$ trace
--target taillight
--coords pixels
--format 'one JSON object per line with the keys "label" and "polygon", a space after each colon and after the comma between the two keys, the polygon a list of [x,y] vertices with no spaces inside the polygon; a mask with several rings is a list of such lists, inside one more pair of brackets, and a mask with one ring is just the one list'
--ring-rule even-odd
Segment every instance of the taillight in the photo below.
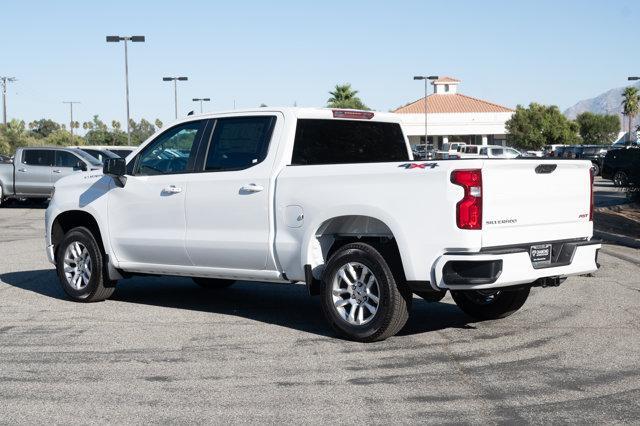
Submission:
{"label": "taillight", "polygon": [[594,203],[593,187],[594,185],[594,169],[590,167],[589,171],[590,177],[590,204],[589,221],[593,221]]}
{"label": "taillight", "polygon": [[451,182],[464,188],[464,197],[456,204],[456,220],[458,228],[463,229],[473,229],[477,230],[482,229],[482,177],[480,169],[472,169],[468,170],[454,170],[451,175]]}

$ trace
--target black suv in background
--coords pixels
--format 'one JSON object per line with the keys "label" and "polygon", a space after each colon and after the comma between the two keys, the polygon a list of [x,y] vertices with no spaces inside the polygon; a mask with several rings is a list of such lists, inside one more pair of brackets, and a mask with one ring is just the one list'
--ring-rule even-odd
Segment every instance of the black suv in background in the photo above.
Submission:
{"label": "black suv in background", "polygon": [[569,154],[571,158],[588,160],[592,160],[591,161],[593,165],[594,174],[599,175],[601,174],[604,158],[611,146],[595,145],[582,145],[580,146],[572,147],[572,148]]}
{"label": "black suv in background", "polygon": [[607,152],[603,162],[602,171],[602,177],[606,179],[612,180],[615,186],[625,187],[631,185],[638,185],[640,182],[640,148],[633,147],[627,148],[613,149]]}

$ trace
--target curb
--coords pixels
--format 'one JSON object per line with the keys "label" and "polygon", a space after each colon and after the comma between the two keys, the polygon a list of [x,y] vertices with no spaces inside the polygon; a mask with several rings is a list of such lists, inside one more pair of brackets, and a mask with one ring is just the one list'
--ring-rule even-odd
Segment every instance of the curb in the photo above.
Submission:
{"label": "curb", "polygon": [[608,232],[596,230],[594,230],[594,236],[601,239],[605,242],[610,242],[616,244],[633,248],[640,249],[640,239],[638,239]]}

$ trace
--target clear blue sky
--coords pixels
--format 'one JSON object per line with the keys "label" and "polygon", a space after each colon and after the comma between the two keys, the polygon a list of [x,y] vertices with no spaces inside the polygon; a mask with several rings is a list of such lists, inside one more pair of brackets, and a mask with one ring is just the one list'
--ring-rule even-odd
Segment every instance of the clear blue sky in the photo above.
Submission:
{"label": "clear blue sky", "polygon": [[61,122],[68,121],[68,108],[62,100],[81,100],[75,110],[76,119],[83,122],[98,113],[107,123],[114,119],[125,122],[123,44],[106,44],[106,34],[143,34],[148,42],[130,45],[129,55],[132,117],[173,121],[173,90],[171,84],[161,81],[162,75],[186,75],[190,79],[179,87],[180,114],[197,108],[191,97],[211,97],[210,110],[231,109],[235,98],[238,107],[254,107],[263,102],[269,105],[323,106],[333,85],[349,81],[359,92],[366,105],[385,111],[421,97],[422,86],[411,77],[423,73],[447,75],[463,80],[460,92],[512,107],[534,101],[566,107],[611,88],[625,85],[627,75],[640,73],[640,8],[637,1],[405,1],[302,1],[21,1],[4,2],[0,11],[0,75],[15,76],[20,80],[9,87],[9,117],[30,120],[47,116]]}

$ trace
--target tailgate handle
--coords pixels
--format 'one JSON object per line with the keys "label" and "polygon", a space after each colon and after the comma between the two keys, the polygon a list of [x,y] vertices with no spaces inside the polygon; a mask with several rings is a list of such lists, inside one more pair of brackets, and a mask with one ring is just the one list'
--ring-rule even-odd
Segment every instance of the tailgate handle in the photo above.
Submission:
{"label": "tailgate handle", "polygon": [[535,168],[535,172],[538,174],[547,174],[551,173],[557,168],[557,164],[540,164]]}

